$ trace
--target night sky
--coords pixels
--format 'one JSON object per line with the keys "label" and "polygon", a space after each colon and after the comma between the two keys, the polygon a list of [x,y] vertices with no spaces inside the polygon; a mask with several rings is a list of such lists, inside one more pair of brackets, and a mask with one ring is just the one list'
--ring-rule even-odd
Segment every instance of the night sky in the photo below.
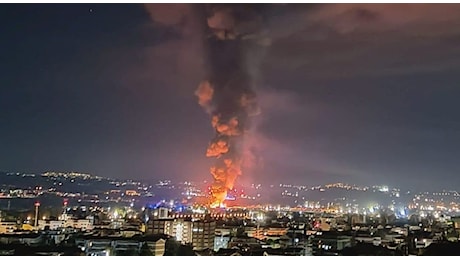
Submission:
{"label": "night sky", "polygon": [[[261,111],[247,140],[253,155],[238,183],[265,183],[294,182],[310,185],[341,181],[354,184],[384,184],[405,188],[457,188],[460,181],[460,5],[383,5],[371,4],[273,5],[262,8],[265,34],[270,40],[261,53],[258,62],[247,61],[258,76],[256,90]],[[13,5],[1,4],[0,13],[0,171],[38,172],[49,171],[80,171],[113,178],[192,180],[210,180],[209,167],[212,161],[205,157],[206,147],[213,135],[210,118],[198,104],[194,92],[204,75],[205,46],[201,43],[208,34],[199,27],[206,22],[199,11],[200,6],[180,5],[71,4]]]}

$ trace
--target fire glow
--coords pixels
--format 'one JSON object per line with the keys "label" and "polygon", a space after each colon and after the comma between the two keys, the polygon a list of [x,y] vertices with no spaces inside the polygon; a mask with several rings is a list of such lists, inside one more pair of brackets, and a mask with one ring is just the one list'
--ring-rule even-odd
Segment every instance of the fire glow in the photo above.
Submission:
{"label": "fire glow", "polygon": [[[214,165],[209,169],[214,181],[211,187],[211,200],[208,204],[212,207],[223,207],[228,191],[233,189],[237,177],[242,174],[242,165],[243,161],[242,154],[245,133],[249,131],[249,118],[258,113],[258,107],[256,103],[256,95],[252,88],[253,82],[246,56],[249,51],[254,50],[259,41],[259,17],[256,10],[228,5],[210,5],[208,9],[207,26],[212,35],[206,39],[206,49],[208,53],[209,69],[207,79],[202,81],[195,92],[199,103],[211,117],[211,125],[215,131],[215,135],[207,147],[206,156],[215,159]],[[247,24],[251,24],[250,29],[245,28]]]}
{"label": "fire glow", "polygon": [[[218,110],[218,106],[212,106],[213,96],[207,96],[215,92],[210,82],[205,81],[200,84],[196,94],[199,98],[199,103],[206,108],[206,110],[212,114],[212,125],[215,130],[215,136],[209,144],[205,156],[216,159],[214,165],[209,169],[214,181],[211,187],[211,197],[210,207],[224,207],[223,203],[227,196],[227,191],[232,190],[236,179],[241,173],[241,160],[238,142],[241,141],[244,131],[239,123],[239,118],[231,113],[227,115]],[[235,114],[241,113],[241,109],[245,108],[240,104],[235,111]],[[246,114],[243,118],[247,118]]]}

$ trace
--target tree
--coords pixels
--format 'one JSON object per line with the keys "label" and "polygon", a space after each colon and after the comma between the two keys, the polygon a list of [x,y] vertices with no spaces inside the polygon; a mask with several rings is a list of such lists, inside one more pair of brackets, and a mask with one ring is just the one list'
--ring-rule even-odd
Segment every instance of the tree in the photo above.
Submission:
{"label": "tree", "polygon": [[173,256],[177,255],[177,252],[179,248],[179,243],[173,238],[169,238],[171,239],[167,239],[165,245],[165,251],[164,256]]}
{"label": "tree", "polygon": [[188,245],[180,245],[179,247],[176,255],[179,256],[195,256],[195,254],[192,247]]}
{"label": "tree", "polygon": [[146,243],[144,243],[141,248],[140,252],[140,256],[152,256],[154,255],[148,246],[148,244]]}
{"label": "tree", "polygon": [[272,245],[276,244],[274,243],[276,242],[272,239],[267,239],[266,243],[267,241],[267,244]]}

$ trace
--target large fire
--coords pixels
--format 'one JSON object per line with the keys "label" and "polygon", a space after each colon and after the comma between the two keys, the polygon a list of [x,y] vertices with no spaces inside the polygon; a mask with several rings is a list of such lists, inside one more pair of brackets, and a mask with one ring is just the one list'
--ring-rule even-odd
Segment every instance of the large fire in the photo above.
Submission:
{"label": "large fire", "polygon": [[[262,18],[259,14],[259,10],[256,6],[244,7],[237,5],[217,5],[207,5],[206,9],[207,15],[207,21],[210,37],[206,37],[205,48],[208,54],[208,78],[200,83],[195,93],[198,98],[198,102],[211,116],[211,124],[215,131],[215,135],[207,147],[206,156],[216,160],[210,171],[214,181],[211,187],[211,199],[209,203],[210,207],[218,207],[222,206],[228,191],[233,189],[236,180],[242,171],[241,166],[243,162],[242,153],[245,132],[249,130],[249,117],[256,114],[258,110],[255,93],[253,89],[253,77],[255,54],[260,49],[263,36],[262,30]],[[252,54],[250,60],[248,54]]]}
{"label": "large fire", "polygon": [[208,112],[212,114],[211,123],[217,134],[209,144],[206,153],[207,157],[217,158],[215,164],[211,167],[210,171],[214,181],[211,187],[211,200],[209,203],[211,207],[222,207],[225,199],[227,195],[227,191],[233,189],[236,178],[241,174],[241,158],[238,157],[240,153],[236,151],[239,138],[242,134],[244,129],[239,129],[240,125],[237,116],[232,116],[227,119],[223,118],[221,114],[211,105],[213,97],[214,89],[212,85],[209,81],[204,81],[199,86],[195,93],[199,99],[199,104],[203,106]]}

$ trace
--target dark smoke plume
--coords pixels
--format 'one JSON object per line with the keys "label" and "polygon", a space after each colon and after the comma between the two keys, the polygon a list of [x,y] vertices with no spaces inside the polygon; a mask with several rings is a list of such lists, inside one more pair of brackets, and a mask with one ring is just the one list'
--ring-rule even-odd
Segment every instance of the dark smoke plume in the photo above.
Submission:
{"label": "dark smoke plume", "polygon": [[215,134],[207,148],[206,155],[215,158],[214,166],[210,170],[214,180],[211,190],[212,199],[210,203],[214,207],[222,205],[227,195],[227,191],[233,189],[236,178],[241,175],[242,155],[242,148],[245,134],[250,128],[250,117],[258,113],[254,83],[253,68],[249,68],[255,63],[250,61],[251,54],[269,43],[262,30],[263,20],[262,11],[263,5],[234,5],[214,4],[206,6],[207,23],[209,34],[204,43],[208,61],[208,78],[202,82],[195,93],[199,98],[199,104],[204,107],[211,116],[211,121]]}

